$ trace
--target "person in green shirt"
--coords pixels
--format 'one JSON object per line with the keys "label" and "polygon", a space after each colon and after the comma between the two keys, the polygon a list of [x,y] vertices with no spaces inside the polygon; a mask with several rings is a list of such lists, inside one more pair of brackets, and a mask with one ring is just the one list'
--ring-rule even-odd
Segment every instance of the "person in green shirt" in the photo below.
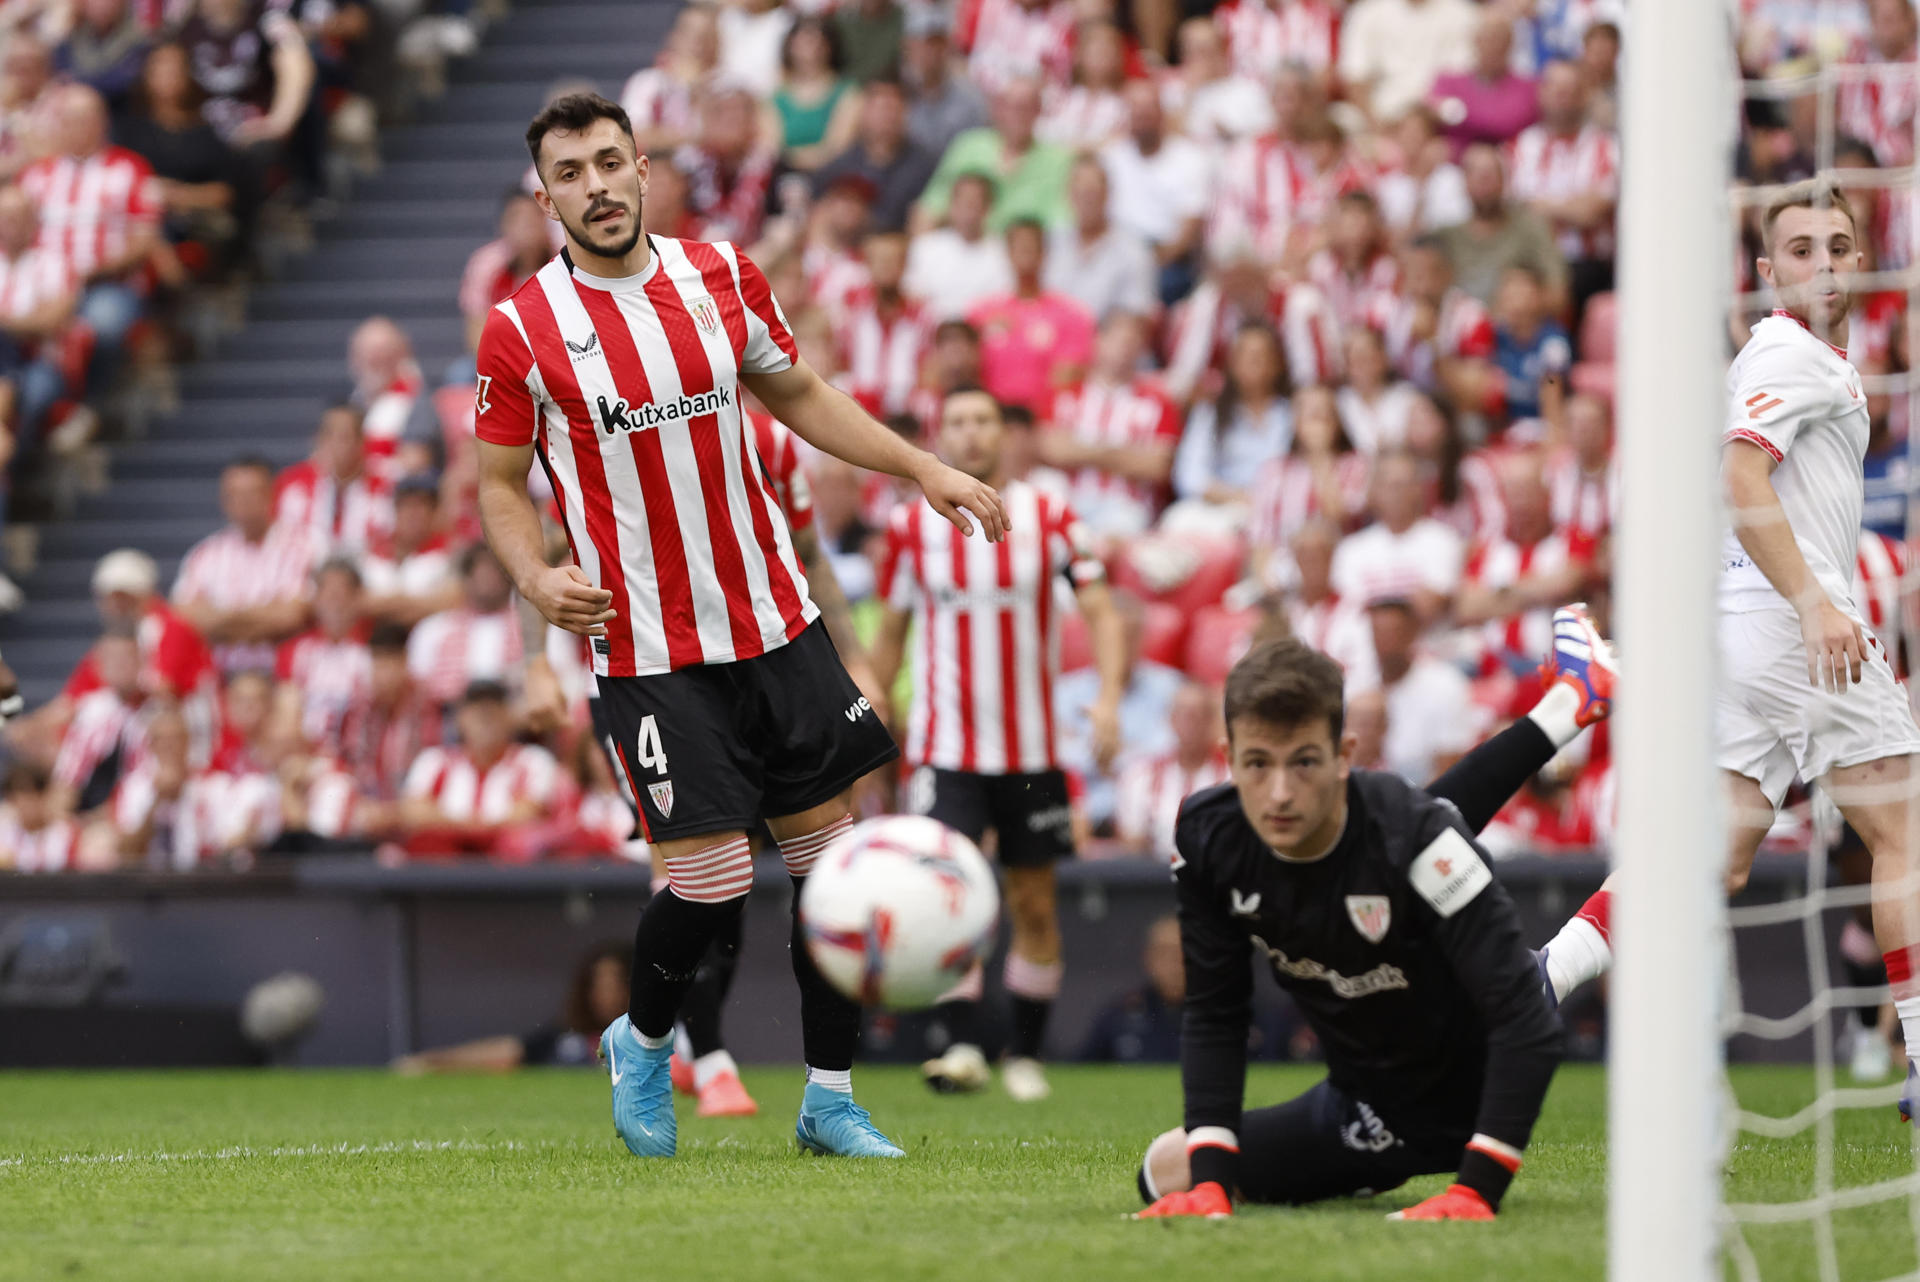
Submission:
{"label": "person in green shirt", "polygon": [[921,229],[939,222],[945,216],[953,182],[964,173],[983,173],[993,178],[997,194],[989,216],[989,229],[997,234],[1015,222],[1036,221],[1048,227],[1063,225],[1071,216],[1066,191],[1073,158],[1069,149],[1036,139],[1034,131],[1041,109],[1041,92],[1037,81],[1024,79],[1012,81],[992,102],[992,126],[963,131],[950,143],[920,201],[915,219]]}

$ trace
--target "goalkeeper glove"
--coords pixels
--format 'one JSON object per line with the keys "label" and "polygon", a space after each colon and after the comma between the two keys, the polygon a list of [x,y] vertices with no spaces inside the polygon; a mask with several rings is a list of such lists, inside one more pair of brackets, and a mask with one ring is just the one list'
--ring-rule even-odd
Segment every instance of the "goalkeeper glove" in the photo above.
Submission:
{"label": "goalkeeper glove", "polygon": [[1449,1220],[1472,1221],[1492,1221],[1495,1217],[1495,1211],[1481,1194],[1469,1186],[1455,1183],[1442,1193],[1429,1198],[1414,1206],[1389,1214],[1388,1219],[1399,1221],[1432,1221]]}
{"label": "goalkeeper glove", "polygon": [[1135,1214],[1135,1219],[1183,1217],[1225,1218],[1232,1214],[1232,1203],[1223,1187],[1218,1183],[1204,1182],[1189,1190],[1170,1193],[1163,1196],[1146,1209]]}

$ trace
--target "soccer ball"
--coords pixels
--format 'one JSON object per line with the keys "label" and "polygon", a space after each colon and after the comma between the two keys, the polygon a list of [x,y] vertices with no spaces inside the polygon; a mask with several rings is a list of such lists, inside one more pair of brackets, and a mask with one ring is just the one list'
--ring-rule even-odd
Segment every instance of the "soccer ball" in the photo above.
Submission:
{"label": "soccer ball", "polygon": [[991,867],[972,842],[933,818],[889,816],[862,822],[825,849],[806,880],[800,903],[800,921],[807,947],[820,972],[845,995],[866,1005],[908,1010],[930,1006],[968,972],[992,947],[999,914],[999,895]]}

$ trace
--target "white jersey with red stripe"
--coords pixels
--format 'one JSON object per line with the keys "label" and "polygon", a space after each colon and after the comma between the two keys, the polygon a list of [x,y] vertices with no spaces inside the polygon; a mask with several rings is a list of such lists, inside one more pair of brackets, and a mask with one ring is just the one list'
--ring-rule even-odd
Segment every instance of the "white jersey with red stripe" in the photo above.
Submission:
{"label": "white jersey with red stripe", "polygon": [[63,155],[44,158],[22,170],[18,182],[35,204],[40,222],[39,246],[60,256],[76,276],[83,279],[127,254],[136,228],[158,226],[163,207],[159,183],[146,159],[125,148],[109,145],[81,160]]}
{"label": "white jersey with red stripe", "polygon": [[740,402],[739,375],[785,371],[798,357],[791,332],[759,269],[733,246],[651,237],[647,269],[630,279],[606,280],[577,272],[563,253],[490,314],[479,348],[476,433],[488,443],[536,447],[554,486],[575,560],[594,584],[610,591],[616,619],[592,648],[597,677],[628,677],[753,657],[792,641],[817,615],[772,490],[754,466]]}
{"label": "white jersey with red stripe", "polygon": [[[308,532],[299,526],[275,524],[258,543],[249,541],[236,527],[228,526],[201,540],[185,556],[170,595],[176,605],[200,602],[220,610],[234,610],[292,599],[303,599],[311,595],[310,575],[316,561],[315,546]],[[223,672],[272,668],[275,656],[271,643],[224,643],[214,646],[214,659]]]}
{"label": "white jersey with red stripe", "polygon": [[24,319],[49,302],[70,297],[77,292],[79,279],[62,255],[50,249],[35,247],[13,256],[0,254],[0,316],[13,320]]}
{"label": "white jersey with red stripe", "polygon": [[[1581,196],[1601,195],[1617,200],[1619,184],[1618,142],[1613,134],[1588,123],[1572,136],[1554,134],[1542,123],[1523,130],[1512,146],[1510,191],[1517,200],[1562,202]],[[1563,254],[1571,260],[1593,260],[1612,256],[1614,239],[1610,223],[1588,231],[1568,225],[1556,227],[1556,238]]]}
{"label": "white jersey with red stripe", "polygon": [[120,778],[107,809],[114,827],[126,835],[151,825],[147,849],[138,852],[177,871],[187,871],[204,860],[264,844],[279,832],[279,783],[271,774],[208,772],[190,774],[174,799],[160,798],[151,761]]}
{"label": "white jersey with red stripe", "polygon": [[1310,284],[1301,283],[1285,290],[1269,289],[1258,312],[1228,297],[1216,281],[1206,280],[1174,309],[1164,378],[1170,394],[1183,401],[1204,393],[1203,382],[1213,373],[1222,369],[1234,335],[1246,323],[1266,322],[1280,334],[1285,350],[1289,375],[1295,386],[1316,385],[1332,381],[1339,368],[1339,323],[1323,296]]}
{"label": "white jersey with red stripe", "polygon": [[457,702],[468,685],[476,681],[491,681],[517,688],[521,666],[523,645],[517,612],[511,606],[500,611],[480,612],[462,606],[428,616],[414,627],[407,644],[407,665],[416,685],[429,699],[439,703]]}
{"label": "white jersey with red stripe", "polygon": [[1076,150],[1095,150],[1126,133],[1128,126],[1128,109],[1120,91],[1096,89],[1082,84],[1049,92],[1045,110],[1034,132],[1043,140]]}
{"label": "white jersey with red stripe", "polygon": [[[1465,579],[1489,589],[1510,588],[1528,577],[1562,570],[1575,559],[1575,547],[1567,532],[1556,530],[1537,542],[1525,546],[1505,536],[1478,545],[1467,560]],[[1480,629],[1479,641],[1483,675],[1491,675],[1518,660],[1532,661],[1552,651],[1554,640],[1552,608],[1538,607],[1488,621]]]}
{"label": "white jersey with red stripe", "polygon": [[1390,311],[1400,293],[1401,273],[1398,261],[1391,252],[1381,250],[1356,272],[1348,270],[1330,249],[1322,249],[1307,262],[1307,274],[1343,327],[1360,327],[1369,324],[1372,317]]}
{"label": "white jersey with red stripe", "polygon": [[366,472],[370,486],[376,494],[389,495],[399,480],[399,447],[412,417],[415,403],[424,390],[424,380],[417,366],[408,360],[395,380],[385,386],[373,389],[363,396],[363,426]]}
{"label": "white jersey with red stripe", "polygon": [[1155,857],[1171,859],[1176,852],[1174,841],[1175,826],[1182,803],[1192,793],[1227,782],[1230,775],[1224,752],[1216,752],[1195,768],[1183,766],[1174,752],[1133,760],[1121,768],[1116,781],[1115,829],[1119,837],[1130,844],[1145,845]]}
{"label": "white jersey with red stripe", "polygon": [[[1727,377],[1729,399],[1723,439],[1745,441],[1766,451],[1777,462],[1770,481],[1795,539],[1817,583],[1839,609],[1858,618],[1852,592],[1864,497],[1863,464],[1871,425],[1858,373],[1842,349],[1819,339],[1803,322],[1781,310],[1752,326],[1752,337],[1734,360]],[[1725,538],[1719,598],[1722,610],[1735,613],[1789,607],[1740,545],[1737,532],[1730,528]]]}
{"label": "white jersey with red stripe", "polygon": [[562,774],[555,758],[538,745],[510,744],[499,759],[483,770],[465,751],[456,747],[434,747],[422,752],[409,772],[402,792],[406,798],[432,800],[443,816],[452,822],[507,823],[522,804],[531,803],[544,809],[555,803]]}
{"label": "white jersey with red stripe", "polygon": [[664,130],[683,135],[693,135],[697,127],[696,86],[689,85],[673,75],[664,64],[664,56],[661,64],[637,71],[625,82],[619,100],[637,133]]}
{"label": "white jersey with red stripe", "polygon": [[852,250],[815,244],[807,246],[802,255],[802,271],[808,301],[824,309],[828,316],[837,320],[844,316],[858,298],[871,288],[871,274],[860,254]]}
{"label": "white jersey with red stripe", "polygon": [[[1103,447],[1176,446],[1183,429],[1178,409],[1156,378],[1137,374],[1126,383],[1111,383],[1092,378],[1058,395],[1051,416],[1052,430],[1064,431],[1082,443]],[[1071,502],[1074,510],[1097,534],[1134,534],[1145,530],[1151,523],[1162,498],[1162,487],[1089,466],[1072,474]]]}
{"label": "white jersey with red stripe", "polygon": [[813,524],[814,510],[810,484],[801,462],[801,442],[791,429],[766,413],[749,411],[747,415],[757,453],[765,468],[765,478],[771,486],[774,497],[792,532],[804,531]]}
{"label": "white jersey with red stripe", "polygon": [[1235,73],[1266,83],[1278,68],[1294,65],[1319,73],[1333,68],[1337,54],[1340,17],[1336,8],[1320,0],[1235,0],[1214,10],[1214,19],[1226,41]]}
{"label": "white jersey with red stripe", "polygon": [[882,316],[870,289],[853,294],[846,302],[838,328],[839,345],[846,361],[850,394],[871,413],[880,417],[909,412],[920,373],[921,361],[931,338],[932,318],[921,303],[909,299],[889,315]]}
{"label": "white jersey with red stripe", "polygon": [[901,504],[890,518],[878,590],[891,608],[914,611],[917,632],[915,690],[905,755],[908,764],[983,774],[1029,773],[1057,768],[1052,689],[1059,672],[1059,608],[1054,591],[1063,574],[1075,587],[1100,579],[1105,570],[1090,552],[1069,504],[1022,480],[1000,488],[1009,528],[1005,541],[991,544],[978,534],[964,540],[952,525],[921,503]]}
{"label": "white jersey with red stripe", "polygon": [[1381,686],[1369,615],[1356,599],[1330,594],[1310,604],[1294,596],[1287,597],[1285,607],[1292,635],[1339,662],[1345,674],[1345,690],[1348,696],[1371,691]]}
{"label": "white jersey with red stripe", "polygon": [[51,776],[54,783],[77,791],[83,787],[98,768],[118,751],[121,774],[138,767],[146,757],[147,729],[156,706],[153,702],[129,703],[112,689],[100,688],[78,699],[54,759]]}
{"label": "white jersey with red stripe", "polygon": [[1549,458],[1545,467],[1552,519],[1555,526],[1568,531],[1576,547],[1590,551],[1610,532],[1616,511],[1619,493],[1617,456],[1610,457],[1607,466],[1597,473],[1587,471],[1570,450]]}
{"label": "white jersey with red stripe", "polygon": [[1920,78],[1916,73],[1911,49],[1905,60],[1884,60],[1863,41],[1847,55],[1846,61],[1873,67],[1871,75],[1840,86],[1837,106],[1842,133],[1870,144],[1880,165],[1890,167],[1911,164],[1914,158],[1914,117],[1920,105]]}
{"label": "white jersey with red stripe", "polygon": [[333,757],[342,750],[344,726],[372,700],[372,658],[368,644],[354,637],[330,638],[318,627],[291,639],[281,645],[276,666],[276,679],[298,691],[301,711],[300,727],[304,740]]}
{"label": "white jersey with red stripe", "polygon": [[1017,79],[1037,77],[1057,85],[1068,83],[1076,12],[1070,0],[1024,4],[1019,0],[974,0],[959,22],[962,47],[968,51],[967,78],[989,97]]}
{"label": "white jersey with red stripe", "polygon": [[1344,531],[1365,512],[1370,473],[1368,458],[1357,451],[1350,450],[1336,456],[1331,462],[1332,480],[1341,500],[1339,508],[1328,511],[1312,464],[1302,456],[1290,454],[1269,461],[1260,469],[1251,497],[1251,536],[1255,545],[1275,549],[1284,548],[1305,522],[1316,516],[1325,516]]}
{"label": "white jersey with red stripe", "polygon": [[307,460],[284,469],[275,481],[275,523],[306,530],[319,558],[338,552],[357,555],[379,545],[390,533],[393,522],[393,501],[390,486],[377,486],[372,477],[364,474],[342,484]]}
{"label": "white jersey with red stripe", "polygon": [[0,868],[22,873],[70,871],[75,868],[79,857],[81,829],[72,819],[59,819],[33,830],[25,829],[11,806],[0,806]]}
{"label": "white jersey with red stripe", "polygon": [[1376,299],[1377,306],[1365,322],[1381,332],[1388,359],[1403,376],[1429,392],[1439,389],[1438,362],[1457,359],[1491,359],[1496,349],[1496,337],[1491,315],[1483,304],[1457,287],[1450,287],[1438,305],[1432,336],[1425,338],[1415,336],[1421,304],[1409,295],[1398,294]]}

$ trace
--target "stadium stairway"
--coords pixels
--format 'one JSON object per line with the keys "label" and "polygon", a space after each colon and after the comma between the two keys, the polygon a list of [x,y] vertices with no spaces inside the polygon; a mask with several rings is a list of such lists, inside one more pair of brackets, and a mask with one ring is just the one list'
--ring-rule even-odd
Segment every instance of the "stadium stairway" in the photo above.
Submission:
{"label": "stadium stairway", "polygon": [[99,629],[88,582],[95,559],[115,547],[138,546],[159,561],[165,591],[189,546],[218,527],[217,475],[227,458],[257,452],[280,466],[304,457],[320,409],[349,390],[345,351],[351,330],[369,315],[386,314],[408,330],[430,387],[464,346],[456,298],[461,271],[469,252],[494,235],[500,197],[526,170],[523,127],[556,82],[585,77],[611,96],[656,50],[677,7],[663,0],[517,0],[511,13],[488,29],[477,53],[451,69],[447,94],[421,112],[418,122],[382,130],[382,170],[362,183],[340,215],[316,228],[314,250],[250,292],[244,326],[220,339],[213,356],[180,370],[178,411],[155,418],[143,439],[114,443],[105,491],[82,498],[73,519],[50,522],[39,531],[37,565],[19,580],[29,604],[0,623],[0,651],[19,676],[30,707],[52,696]]}

